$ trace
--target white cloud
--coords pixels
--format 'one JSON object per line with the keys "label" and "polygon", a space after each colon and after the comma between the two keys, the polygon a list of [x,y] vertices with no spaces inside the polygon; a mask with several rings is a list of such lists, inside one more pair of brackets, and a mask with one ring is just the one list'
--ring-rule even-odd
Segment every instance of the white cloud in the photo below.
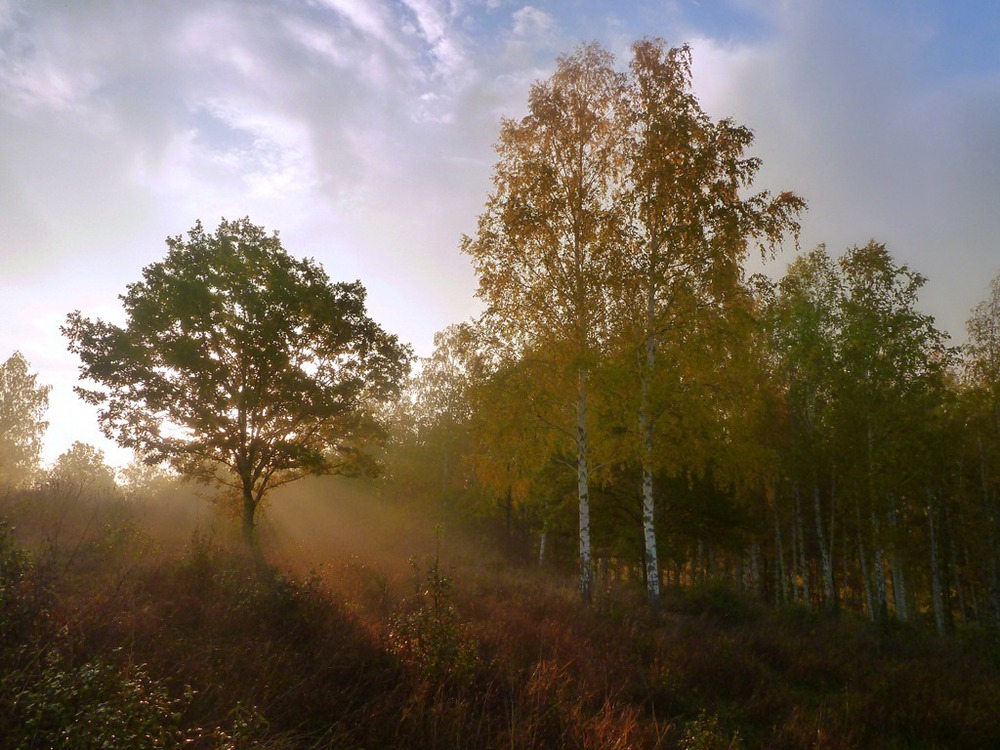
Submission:
{"label": "white cloud", "polygon": [[527,4],[513,14],[513,35],[522,38],[545,34],[553,28],[555,22],[552,16],[533,6]]}
{"label": "white cloud", "polygon": [[935,18],[922,9],[891,10],[862,3],[737,0],[742,12],[756,14],[761,26],[751,35],[717,30],[685,19],[686,3],[519,3],[496,0],[314,0],[302,4],[262,0],[178,0],[172,4],[34,1],[12,4],[0,0],[0,274],[13,288],[0,299],[0,356],[18,347],[46,369],[41,378],[66,390],[75,370],[57,334],[42,335],[23,311],[50,328],[74,307],[105,316],[141,267],[163,256],[162,239],[202,221],[245,215],[281,233],[290,252],[318,257],[334,277],[364,280],[374,316],[427,354],[433,332],[469,315],[476,307],[470,265],[457,249],[460,234],[472,231],[487,194],[499,117],[523,114],[530,83],[550,74],[556,56],[595,36],[621,52],[629,39],[649,34],[693,42],[696,92],[713,117],[732,115],[757,133],[754,153],[764,159],[760,187],[795,189],[810,201],[803,243],[828,242],[833,252],[875,236],[929,277],[928,303],[955,331],[997,267],[1000,108],[1000,68],[956,78],[929,77],[921,60],[942,40],[933,34]]}

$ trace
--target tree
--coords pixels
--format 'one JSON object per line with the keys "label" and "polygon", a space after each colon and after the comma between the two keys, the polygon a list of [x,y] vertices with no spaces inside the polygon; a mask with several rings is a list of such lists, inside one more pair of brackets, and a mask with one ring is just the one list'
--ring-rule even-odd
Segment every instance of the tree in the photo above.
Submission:
{"label": "tree", "polygon": [[[898,619],[908,619],[908,595],[898,538],[916,504],[924,508],[926,487],[921,473],[926,463],[913,460],[925,452],[921,443],[930,437],[927,426],[936,405],[934,395],[945,363],[943,334],[935,328],[933,318],[917,310],[917,297],[927,279],[904,264],[898,266],[884,245],[873,241],[862,247],[852,247],[840,260],[842,286],[837,347],[840,377],[836,383],[838,405],[836,422],[845,491],[853,492],[858,515],[868,522],[873,577],[865,577],[871,591],[869,614],[876,619],[887,615],[886,561],[891,569],[895,609]],[[864,542],[859,539],[859,553],[864,555]]]}
{"label": "tree", "polygon": [[623,92],[623,76],[613,69],[613,57],[597,44],[588,44],[558,59],[556,72],[547,80],[533,84],[529,97],[529,114],[519,121],[503,119],[494,172],[495,190],[488,199],[474,237],[464,237],[462,250],[471,256],[479,281],[478,295],[489,306],[487,316],[507,340],[544,355],[552,362],[557,381],[564,384],[567,371],[573,374],[574,385],[560,428],[571,432],[575,443],[579,524],[580,588],[584,600],[591,599],[593,584],[592,555],[590,539],[590,436],[588,430],[588,385],[592,365],[607,338],[607,279],[615,270],[616,193],[621,153],[621,135],[615,120]]}
{"label": "tree", "polygon": [[256,514],[269,490],[309,474],[354,474],[374,467],[366,446],[381,439],[382,431],[372,413],[375,406],[394,397],[409,365],[411,351],[367,316],[362,283],[332,283],[316,261],[293,259],[283,248],[276,232],[270,235],[246,219],[221,222],[214,234],[207,234],[199,221],[186,235],[168,238],[166,259],[143,268],[141,281],[131,284],[120,298],[128,321],[122,327],[72,312],[62,330],[81,362],[81,378],[99,386],[92,389],[76,388],[83,399],[99,407],[99,421],[104,432],[151,463],[166,461],[181,474],[232,489],[241,500],[243,539],[256,551]]}
{"label": "tree", "polygon": [[998,525],[998,492],[1000,477],[997,467],[1000,462],[1000,273],[991,280],[989,297],[975,306],[967,322],[968,341],[965,347],[964,400],[970,404],[975,418],[970,420],[966,431],[975,436],[975,463],[979,465],[979,492],[988,546],[990,603],[995,623],[1000,627],[1000,529]]}
{"label": "tree", "polygon": [[727,119],[714,122],[705,114],[691,90],[691,55],[689,47],[666,49],[664,41],[645,39],[634,44],[621,127],[627,147],[627,189],[622,191],[623,234],[627,249],[623,270],[613,282],[619,285],[614,309],[636,383],[637,454],[642,472],[643,521],[647,591],[651,605],[659,606],[659,578],[654,519],[654,471],[665,467],[674,474],[685,469],[683,456],[692,454],[680,444],[684,435],[672,435],[673,451],[655,451],[660,416],[669,411],[675,415],[694,405],[695,397],[680,395],[697,379],[714,378],[721,360],[729,360],[727,334],[736,331],[734,313],[749,297],[742,292],[743,264],[752,241],[764,252],[774,249],[786,233],[798,234],[797,214],[805,208],[805,202],[791,192],[747,194],[759,169],[761,160],[744,155],[754,139],[750,130]]}
{"label": "tree", "polygon": [[73,498],[78,498],[84,495],[95,496],[107,496],[117,491],[118,487],[113,469],[107,465],[103,451],[89,444],[75,441],[70,448],[60,455],[48,473],[47,480],[48,484]]}
{"label": "tree", "polygon": [[37,375],[29,373],[29,362],[20,352],[16,352],[0,366],[0,486],[18,487],[28,482],[38,470],[39,458],[42,445],[42,437],[48,425],[43,419],[48,404],[49,386],[37,384]]}
{"label": "tree", "polygon": [[837,268],[824,247],[821,246],[794,261],[777,287],[777,294],[768,312],[779,380],[783,385],[788,416],[790,449],[785,456],[786,470],[793,483],[794,507],[793,537],[798,543],[792,546],[800,553],[794,562],[801,580],[806,581],[804,532],[801,499],[802,488],[807,488],[812,499],[813,513],[822,566],[824,602],[829,609],[836,606],[832,531],[835,507],[832,488],[828,488],[830,523],[824,528],[824,514],[822,508],[822,489],[833,468],[830,454],[831,380],[837,365],[835,343],[839,330],[839,312],[843,290]]}

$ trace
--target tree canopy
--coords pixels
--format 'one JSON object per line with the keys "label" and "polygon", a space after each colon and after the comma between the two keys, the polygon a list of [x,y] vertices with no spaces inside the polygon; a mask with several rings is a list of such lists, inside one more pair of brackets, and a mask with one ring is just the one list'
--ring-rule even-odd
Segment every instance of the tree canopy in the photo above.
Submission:
{"label": "tree canopy", "polygon": [[30,364],[20,352],[15,352],[0,367],[0,485],[19,486],[28,482],[37,471],[42,444],[41,439],[47,427],[43,417],[48,407],[48,397],[50,386],[37,384],[37,375],[29,373]]}
{"label": "tree canopy", "polygon": [[314,260],[293,258],[283,249],[279,237],[245,219],[221,222],[214,233],[206,232],[199,221],[186,235],[168,238],[166,259],[143,268],[141,281],[130,284],[121,298],[127,322],[121,326],[71,313],[63,330],[71,350],[81,358],[81,378],[97,386],[76,389],[84,400],[99,407],[99,421],[104,433],[152,463],[165,461],[182,474],[230,488],[241,498],[245,538],[253,544],[256,511],[269,490],[309,474],[355,474],[375,466],[365,447],[382,438],[373,407],[394,397],[409,367],[410,350],[367,316],[362,283],[333,283]]}
{"label": "tree canopy", "polygon": [[[712,121],[692,94],[690,49],[668,49],[661,39],[634,43],[629,74],[617,72],[612,54],[595,43],[580,46],[573,54],[560,57],[553,76],[532,86],[525,118],[502,121],[493,192],[488,198],[475,235],[462,241],[479,278],[478,295],[488,304],[487,318],[511,349],[535,363],[533,379],[540,386],[533,399],[535,408],[543,400],[558,407],[545,421],[575,444],[578,491],[581,590],[586,599],[591,591],[590,475],[629,449],[641,462],[650,600],[657,601],[655,536],[653,528],[653,474],[658,468],[653,446],[663,425],[659,417],[681,386],[665,387],[657,357],[675,342],[692,340],[732,315],[733,299],[742,299],[742,262],[752,244],[767,251],[798,230],[797,216],[806,203],[793,193],[748,193],[761,162],[745,154],[753,139],[751,131],[728,120]],[[635,424],[636,441],[616,440],[615,456],[598,456],[608,437],[593,413],[601,396],[593,375],[613,358],[621,365],[614,390],[633,404],[628,415],[614,420]],[[670,364],[676,374],[684,368],[677,359]],[[709,335],[715,342],[725,339],[717,330]]]}

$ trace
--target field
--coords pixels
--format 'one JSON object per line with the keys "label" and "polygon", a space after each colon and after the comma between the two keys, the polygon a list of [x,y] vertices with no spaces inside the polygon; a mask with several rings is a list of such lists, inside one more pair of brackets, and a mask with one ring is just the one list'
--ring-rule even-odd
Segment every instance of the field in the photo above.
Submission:
{"label": "field", "polygon": [[653,618],[643,605],[641,582],[603,580],[593,607],[578,603],[571,570],[542,570],[504,550],[502,529],[460,527],[393,506],[353,485],[316,481],[276,498],[265,526],[266,567],[249,561],[231,539],[231,523],[206,502],[177,491],[152,501],[72,497],[45,490],[0,498],[0,515],[7,520],[0,541],[0,734],[10,748],[657,748],[1000,748],[1000,649],[995,632],[970,629],[944,640],[922,625],[874,625],[852,617],[824,617],[798,608],[768,609],[715,582],[666,593],[663,617]]}

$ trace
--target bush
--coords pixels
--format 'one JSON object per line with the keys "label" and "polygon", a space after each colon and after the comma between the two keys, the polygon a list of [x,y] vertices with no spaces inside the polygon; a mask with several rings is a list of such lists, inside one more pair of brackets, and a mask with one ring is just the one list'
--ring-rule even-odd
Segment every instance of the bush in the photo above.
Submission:
{"label": "bush", "polygon": [[760,615],[760,605],[748,596],[738,591],[728,582],[718,579],[708,579],[696,584],[684,593],[680,606],[681,611],[697,615],[711,617],[729,625],[739,625],[752,621]]}
{"label": "bush", "polygon": [[7,674],[0,683],[9,723],[5,728],[6,746],[19,749],[60,747],[69,750],[113,750],[117,748],[140,750],[173,747],[189,739],[179,726],[182,709],[192,696],[189,690],[180,698],[171,698],[166,688],[148,675],[142,666],[119,669],[103,660],[95,660],[76,667],[66,666],[58,654],[50,653],[40,671],[34,674],[24,672]]}
{"label": "bush", "polygon": [[459,617],[452,599],[453,581],[441,572],[439,560],[436,556],[423,577],[416,562],[410,561],[416,574],[415,594],[411,603],[404,602],[405,609],[392,617],[389,622],[388,649],[406,664],[413,666],[422,677],[438,679],[448,676],[459,677],[469,675],[477,662],[476,648]]}
{"label": "bush", "polygon": [[12,537],[12,529],[5,522],[0,522],[0,649],[17,647],[29,640],[33,632],[43,624],[50,596],[44,573],[35,563],[31,555],[17,546]]}

